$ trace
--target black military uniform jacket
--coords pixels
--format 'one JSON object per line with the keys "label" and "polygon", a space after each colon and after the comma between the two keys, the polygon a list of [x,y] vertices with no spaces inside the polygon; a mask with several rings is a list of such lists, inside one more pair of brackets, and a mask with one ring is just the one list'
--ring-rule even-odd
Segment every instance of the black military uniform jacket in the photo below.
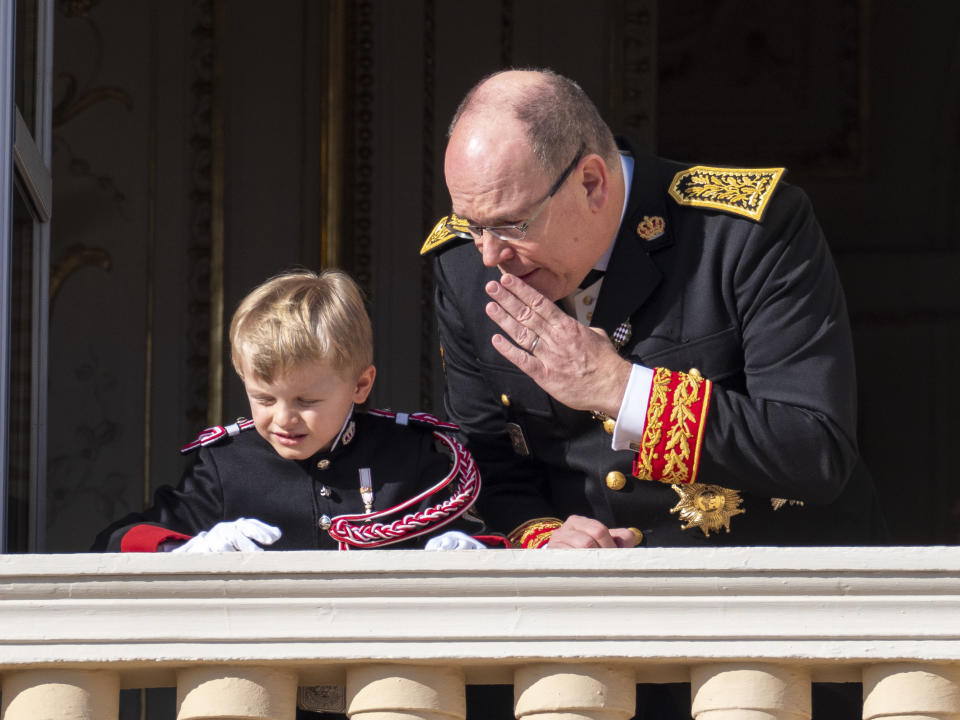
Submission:
{"label": "black military uniform jacket", "polygon": [[[557,403],[492,347],[490,337],[500,329],[485,315],[485,283],[500,276],[499,270],[484,268],[472,242],[435,242],[436,309],[446,377],[445,407],[452,422],[458,423],[485,479],[478,507],[487,524],[508,534],[533,519],[587,515],[611,527],[635,527],[643,532],[645,545],[823,545],[880,542],[885,538],[872,482],[859,462],[855,434],[856,389],[851,334],[839,278],[808,198],[796,187],[768,181],[762,218],[746,217],[757,183],[754,176],[691,170],[689,166],[635,153],[623,142],[636,161],[628,204],[591,321],[611,334],[626,320],[633,333],[620,352],[635,364],[686,372],[695,367],[713,386],[702,430],[696,481],[738,490],[744,512],[729,519],[730,532],[682,528],[678,494],[669,483],[638,479],[634,476],[636,452],[611,450],[611,437],[589,412],[575,411]],[[627,482],[617,490],[607,486],[610,473],[621,473]]]}
{"label": "black military uniform jacket", "polygon": [[[281,528],[282,536],[269,550],[338,549],[327,528],[339,516],[366,512],[360,490],[359,469],[370,468],[373,491],[373,512],[388,509],[415,496],[444,479],[451,467],[451,457],[437,449],[431,426],[412,421],[407,425],[397,424],[393,418],[357,412],[354,432],[346,431],[332,451],[323,451],[302,462],[282,458],[253,428],[199,450],[196,463],[188,469],[177,487],[163,486],[156,491],[152,507],[142,513],[131,514],[99,533],[93,551],[153,550],[166,535],[156,533],[157,527],[171,531],[166,537],[183,539],[222,522],[247,516]],[[468,501],[447,524],[433,526],[432,532],[386,546],[392,548],[420,548],[430,536],[453,529],[479,534],[481,525],[461,515],[472,504]],[[448,486],[395,516],[378,521],[386,524],[449,499],[459,486],[456,477]]]}

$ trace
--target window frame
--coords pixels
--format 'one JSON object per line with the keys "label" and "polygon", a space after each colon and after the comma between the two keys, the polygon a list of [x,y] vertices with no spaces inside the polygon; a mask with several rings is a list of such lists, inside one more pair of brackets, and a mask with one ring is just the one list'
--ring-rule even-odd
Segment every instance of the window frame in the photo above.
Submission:
{"label": "window frame", "polygon": [[32,18],[36,32],[33,63],[24,63],[33,74],[33,107],[25,109],[34,123],[28,124],[16,103],[15,91],[18,70],[16,41],[18,20],[17,3],[0,3],[0,93],[0,255],[0,553],[7,552],[10,527],[8,507],[10,489],[12,333],[15,205],[19,200],[26,207],[32,220],[30,291],[30,326],[29,479],[27,551],[41,551],[44,547],[47,404],[46,400],[48,339],[50,221],[52,213],[52,76],[54,0],[19,0],[20,3],[32,3]]}

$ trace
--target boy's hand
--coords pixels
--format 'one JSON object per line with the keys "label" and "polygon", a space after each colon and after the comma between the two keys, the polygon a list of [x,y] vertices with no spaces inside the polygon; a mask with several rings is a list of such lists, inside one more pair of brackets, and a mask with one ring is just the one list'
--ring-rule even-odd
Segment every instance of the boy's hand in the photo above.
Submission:
{"label": "boy's hand", "polygon": [[425,550],[453,550],[476,549],[485,549],[485,545],[472,537],[460,531],[452,530],[431,538],[425,545]]}
{"label": "boy's hand", "polygon": [[240,552],[263,551],[262,545],[268,545],[277,541],[282,534],[280,529],[253,518],[240,518],[234,521],[218,523],[208,531],[201,532],[185,543],[170,551],[176,553],[223,552]]}

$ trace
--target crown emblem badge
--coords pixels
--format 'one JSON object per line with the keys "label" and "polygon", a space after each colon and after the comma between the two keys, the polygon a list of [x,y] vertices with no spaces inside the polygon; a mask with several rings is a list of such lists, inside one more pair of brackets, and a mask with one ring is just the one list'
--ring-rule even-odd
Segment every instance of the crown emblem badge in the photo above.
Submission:
{"label": "crown emblem badge", "polygon": [[644,240],[651,241],[663,235],[665,231],[665,222],[663,218],[659,216],[644,216],[638,225],[636,231],[637,235]]}

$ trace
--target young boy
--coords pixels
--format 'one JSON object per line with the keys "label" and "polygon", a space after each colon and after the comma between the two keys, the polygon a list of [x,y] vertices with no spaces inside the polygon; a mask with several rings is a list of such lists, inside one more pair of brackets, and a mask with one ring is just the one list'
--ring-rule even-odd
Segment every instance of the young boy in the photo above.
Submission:
{"label": "young boy", "polygon": [[484,547],[482,543],[460,530],[476,535],[483,527],[466,513],[479,492],[480,479],[470,454],[451,436],[456,428],[423,414],[357,413],[354,407],[366,401],[375,379],[371,327],[358,286],[341,271],[297,271],[272,278],[249,294],[237,309],[229,329],[233,363],[245,386],[253,419],[206,430],[182,452],[199,449],[199,456],[177,487],[160,487],[149,510],[128,516],[99,533],[93,551],[190,552],[277,549],[338,549],[392,546],[437,548]]}

